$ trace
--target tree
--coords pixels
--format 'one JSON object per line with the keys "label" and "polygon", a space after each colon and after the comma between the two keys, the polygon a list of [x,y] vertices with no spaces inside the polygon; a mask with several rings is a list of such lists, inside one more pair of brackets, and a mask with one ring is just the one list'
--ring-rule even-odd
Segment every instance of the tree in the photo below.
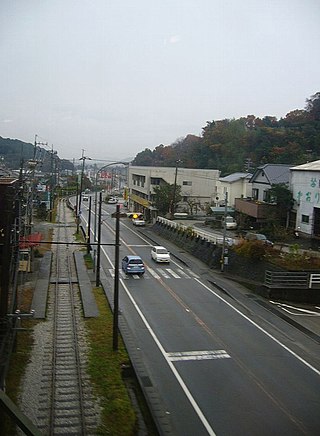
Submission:
{"label": "tree", "polygon": [[[168,214],[170,212],[173,200],[174,190],[174,184],[166,184],[154,187],[154,198],[153,205],[158,209],[158,213],[164,215]],[[182,200],[180,195],[181,189],[181,185],[176,185],[175,194],[175,204]]]}
{"label": "tree", "polygon": [[320,121],[320,92],[318,92],[316,93],[308,99],[305,101],[307,101],[306,110],[311,115],[312,119],[316,121]]}
{"label": "tree", "polygon": [[279,184],[273,184],[269,191],[270,197],[277,205],[277,213],[281,224],[287,226],[287,222],[288,214],[293,206],[293,196],[291,191],[290,191],[285,183],[281,183]]}

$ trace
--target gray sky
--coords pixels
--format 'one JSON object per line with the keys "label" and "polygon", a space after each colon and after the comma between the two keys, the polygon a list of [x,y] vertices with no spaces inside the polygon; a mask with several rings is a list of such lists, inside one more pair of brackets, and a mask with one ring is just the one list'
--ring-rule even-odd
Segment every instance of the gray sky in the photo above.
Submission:
{"label": "gray sky", "polygon": [[320,90],[320,0],[43,0],[0,0],[0,136],[20,139],[27,142],[33,142],[36,134],[56,150],[62,159],[80,158],[83,148],[86,156],[108,160],[132,157],[146,148],[152,149],[162,143],[167,145],[190,133],[200,135],[207,121],[245,116],[251,114],[258,116],[272,115],[282,118],[291,110],[304,108],[306,99]]}

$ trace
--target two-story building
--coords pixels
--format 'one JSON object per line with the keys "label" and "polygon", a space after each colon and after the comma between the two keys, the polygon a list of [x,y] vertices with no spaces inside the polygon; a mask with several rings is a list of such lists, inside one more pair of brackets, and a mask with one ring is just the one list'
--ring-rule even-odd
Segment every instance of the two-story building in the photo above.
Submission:
{"label": "two-story building", "polygon": [[247,172],[236,172],[224,177],[220,178],[217,190],[216,202],[216,206],[224,205],[225,203],[226,193],[227,195],[227,200],[230,207],[234,208],[236,198],[244,198],[252,196],[252,184],[249,183],[252,176],[252,174]]}
{"label": "two-story building", "polygon": [[281,184],[287,185],[289,189],[290,173],[290,169],[293,165],[283,164],[265,164],[256,169],[249,182],[252,188],[251,195],[247,195],[247,197],[237,198],[235,200],[235,209],[239,214],[243,222],[249,220],[252,225],[257,224],[258,226],[263,223],[275,213],[276,205],[273,201],[270,194],[270,190],[274,185]]}
{"label": "two-story building", "polygon": [[294,200],[294,210],[296,213],[296,228],[307,237],[320,237],[320,160],[319,160],[296,166],[291,168],[290,187]]}
{"label": "two-story building", "polygon": [[214,201],[217,195],[217,185],[219,181],[220,171],[207,169],[194,169],[178,167],[159,167],[137,166],[128,166],[128,173],[129,208],[136,211],[143,212],[150,221],[157,216],[157,212],[152,206],[154,198],[154,187],[165,184],[175,184],[181,186],[181,193],[182,199],[177,206],[177,211],[188,211],[188,201],[194,200],[197,204],[198,209],[204,211],[207,205],[211,205]]}

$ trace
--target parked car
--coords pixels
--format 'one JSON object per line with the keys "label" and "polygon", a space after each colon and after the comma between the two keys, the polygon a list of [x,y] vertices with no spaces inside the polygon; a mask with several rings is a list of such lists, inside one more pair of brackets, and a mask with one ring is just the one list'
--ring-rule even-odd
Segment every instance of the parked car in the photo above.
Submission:
{"label": "parked car", "polygon": [[145,220],[141,217],[137,217],[139,218],[133,218],[132,221],[133,225],[138,226],[145,226]]}
{"label": "parked car", "polygon": [[166,248],[162,246],[153,246],[151,249],[151,257],[155,262],[164,263],[169,263],[170,261],[170,254]]}
{"label": "parked car", "polygon": [[226,229],[229,230],[235,230],[237,227],[237,223],[233,217],[229,215],[227,215],[224,220],[224,217],[222,217],[221,224],[224,229],[224,223],[225,221]]}
{"label": "parked car", "polygon": [[140,275],[144,274],[145,270],[145,268],[144,263],[140,256],[129,255],[125,256],[122,260],[122,270],[127,274],[136,274]]}
{"label": "parked car", "polygon": [[118,199],[116,198],[112,197],[108,200],[108,204],[117,204],[118,203]]}
{"label": "parked car", "polygon": [[249,241],[260,241],[266,244],[267,245],[273,246],[274,245],[273,242],[269,241],[265,235],[263,234],[256,233],[252,232],[248,232],[245,236],[245,239]]}

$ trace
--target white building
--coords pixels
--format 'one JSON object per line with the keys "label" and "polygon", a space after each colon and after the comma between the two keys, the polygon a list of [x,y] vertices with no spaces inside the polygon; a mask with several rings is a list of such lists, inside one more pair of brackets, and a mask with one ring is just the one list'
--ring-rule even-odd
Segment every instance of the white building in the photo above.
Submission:
{"label": "white building", "polygon": [[162,184],[175,184],[181,187],[181,191],[182,201],[177,204],[177,211],[182,212],[188,210],[188,206],[187,201],[194,201],[197,205],[197,209],[205,211],[206,205],[211,205],[217,195],[217,185],[219,181],[220,171],[207,169],[193,169],[178,167],[159,167],[137,166],[128,166],[128,173],[129,205],[130,210],[142,211],[149,215],[151,219],[157,214],[153,210],[152,203],[154,191],[153,188]]}
{"label": "white building", "polygon": [[319,160],[293,167],[291,168],[290,189],[293,195],[295,201],[294,208],[296,212],[296,228],[299,228],[302,233],[311,237],[316,236],[320,236],[320,160]]}
{"label": "white building", "polygon": [[224,177],[219,179],[219,185],[217,191],[217,195],[215,200],[216,206],[224,205],[225,201],[226,194],[227,192],[228,204],[229,206],[234,208],[235,204],[235,198],[244,198],[252,196],[252,186],[249,182],[252,176],[252,173],[240,172],[236,172]]}

